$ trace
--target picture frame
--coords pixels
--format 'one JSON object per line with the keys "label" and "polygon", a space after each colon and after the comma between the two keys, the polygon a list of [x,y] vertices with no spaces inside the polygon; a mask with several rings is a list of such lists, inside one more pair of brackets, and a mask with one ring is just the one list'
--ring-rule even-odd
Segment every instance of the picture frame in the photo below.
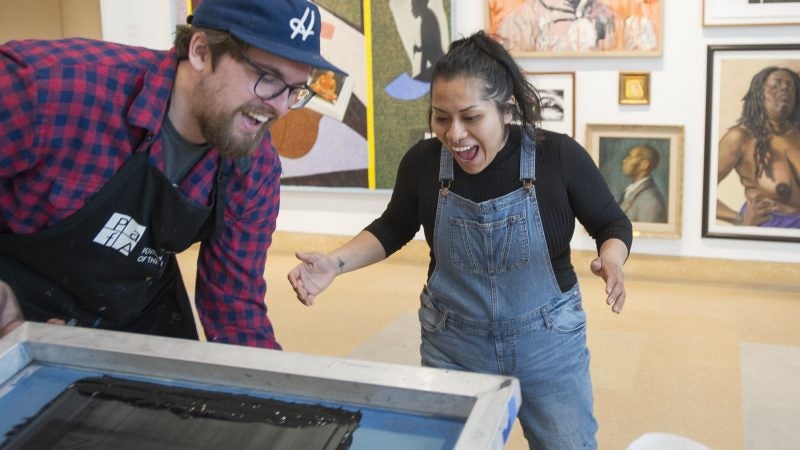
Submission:
{"label": "picture frame", "polygon": [[559,2],[555,5],[556,0],[486,0],[486,18],[485,31],[494,36],[516,57],[593,57],[597,56],[620,57],[652,57],[661,55],[663,44],[663,0],[651,0],[647,2],[638,2],[633,6],[614,0],[593,0],[581,2]]}
{"label": "picture frame", "polygon": [[[800,188],[795,175],[800,168],[792,154],[800,154],[800,149],[793,145],[800,135],[800,127],[791,118],[800,115],[800,95],[795,87],[794,107],[789,110],[787,102],[792,99],[779,91],[772,91],[764,86],[790,86],[792,81],[800,84],[800,44],[758,44],[754,45],[712,45],[707,47],[707,74],[702,237],[800,242],[800,214],[796,213],[798,206],[796,196],[781,200],[785,193]],[[770,144],[771,132],[759,118],[768,105],[773,108],[780,103],[787,106],[781,109],[781,123],[789,127],[780,136],[785,148],[775,150]],[[757,144],[757,136],[762,136],[763,147]]]}
{"label": "picture frame", "polygon": [[569,135],[571,137],[575,138],[575,72],[525,72],[527,78],[533,85],[539,93],[542,105],[542,118],[541,127],[553,131]]}
{"label": "picture frame", "polygon": [[[312,81],[308,84],[316,94],[309,102],[306,107],[319,113],[327,115],[339,121],[343,120],[352,96],[354,83],[352,77],[348,77],[326,70],[313,70],[310,77]],[[326,87],[326,82],[330,83]]]}
{"label": "picture frame", "polygon": [[619,104],[645,105],[650,103],[650,72],[619,72]]}
{"label": "picture frame", "polygon": [[586,124],[586,146],[615,198],[632,222],[634,237],[648,237],[676,239],[681,237],[683,156],[684,148],[684,127],[674,125]]}
{"label": "picture frame", "polygon": [[732,26],[777,25],[783,25],[800,24],[800,1],[793,0],[703,0],[703,26],[709,27]]}

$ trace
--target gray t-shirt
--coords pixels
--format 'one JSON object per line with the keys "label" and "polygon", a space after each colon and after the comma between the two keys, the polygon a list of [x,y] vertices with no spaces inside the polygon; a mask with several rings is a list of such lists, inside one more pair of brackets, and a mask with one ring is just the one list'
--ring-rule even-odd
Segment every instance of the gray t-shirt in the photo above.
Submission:
{"label": "gray t-shirt", "polygon": [[200,144],[193,144],[185,140],[176,130],[167,116],[164,122],[162,130],[165,160],[165,174],[172,183],[177,185],[180,181],[209,149],[210,145],[206,143]]}

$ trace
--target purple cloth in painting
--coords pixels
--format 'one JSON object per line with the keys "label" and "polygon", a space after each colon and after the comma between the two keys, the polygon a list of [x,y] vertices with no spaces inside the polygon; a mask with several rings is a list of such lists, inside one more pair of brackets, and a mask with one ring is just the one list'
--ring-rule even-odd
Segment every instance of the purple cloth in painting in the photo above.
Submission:
{"label": "purple cloth in painting", "polygon": [[762,227],[791,228],[800,228],[800,214],[790,215],[777,213],[773,213],[770,215],[770,219],[759,225]]}
{"label": "purple cloth in painting", "polygon": [[[757,226],[763,227],[786,228],[800,228],[800,214],[783,214],[775,212],[770,214],[771,218]],[[743,214],[747,204],[746,202],[740,209],[740,214]]]}

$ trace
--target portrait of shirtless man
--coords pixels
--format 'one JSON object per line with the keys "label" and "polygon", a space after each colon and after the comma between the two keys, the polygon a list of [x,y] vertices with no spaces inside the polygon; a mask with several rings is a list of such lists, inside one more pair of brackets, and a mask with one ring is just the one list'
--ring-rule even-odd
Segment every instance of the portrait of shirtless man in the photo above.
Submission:
{"label": "portrait of shirtless man", "polygon": [[717,199],[716,219],[739,225],[786,228],[800,228],[800,75],[790,69],[771,66],[763,69],[754,76],[744,97],[742,113],[736,124],[725,133],[719,143],[718,168],[718,184],[735,170],[743,187],[746,200],[743,205],[728,205]]}

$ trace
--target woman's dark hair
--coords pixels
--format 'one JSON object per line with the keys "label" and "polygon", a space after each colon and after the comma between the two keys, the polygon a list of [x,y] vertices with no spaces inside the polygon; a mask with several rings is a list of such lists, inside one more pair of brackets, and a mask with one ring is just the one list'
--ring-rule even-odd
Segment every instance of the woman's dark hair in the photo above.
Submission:
{"label": "woman's dark hair", "polygon": [[241,61],[244,53],[248,45],[226,32],[211,29],[188,26],[189,25],[179,25],[176,29],[176,33],[174,43],[176,54],[179,60],[183,60],[188,59],[189,45],[194,34],[201,31],[205,33],[209,49],[211,55],[212,69],[216,68],[219,58],[228,53],[235,60]]}
{"label": "woman's dark hair", "polygon": [[[431,85],[441,78],[448,80],[460,77],[482,80],[484,88],[484,97],[494,102],[501,112],[511,112],[514,120],[520,120],[527,132],[532,133],[536,126],[541,120],[541,106],[539,94],[529,82],[511,55],[502,44],[483,31],[479,31],[467,37],[457,40],[451,43],[446,54],[435,63],[431,77]],[[430,106],[428,112],[429,123],[432,116],[432,110]],[[513,106],[508,103],[513,101]]]}
{"label": "woman's dark hair", "polygon": [[753,77],[748,91],[743,98],[743,109],[742,114],[736,125],[742,125],[752,132],[756,140],[754,156],[756,178],[763,173],[772,178],[772,170],[768,162],[769,141],[772,131],[769,126],[769,121],[764,104],[764,91],[767,79],[773,73],[777,71],[783,71],[789,74],[793,81],[795,89],[794,109],[787,120],[796,126],[800,124],[800,76],[791,69],[770,66],[763,69]]}

